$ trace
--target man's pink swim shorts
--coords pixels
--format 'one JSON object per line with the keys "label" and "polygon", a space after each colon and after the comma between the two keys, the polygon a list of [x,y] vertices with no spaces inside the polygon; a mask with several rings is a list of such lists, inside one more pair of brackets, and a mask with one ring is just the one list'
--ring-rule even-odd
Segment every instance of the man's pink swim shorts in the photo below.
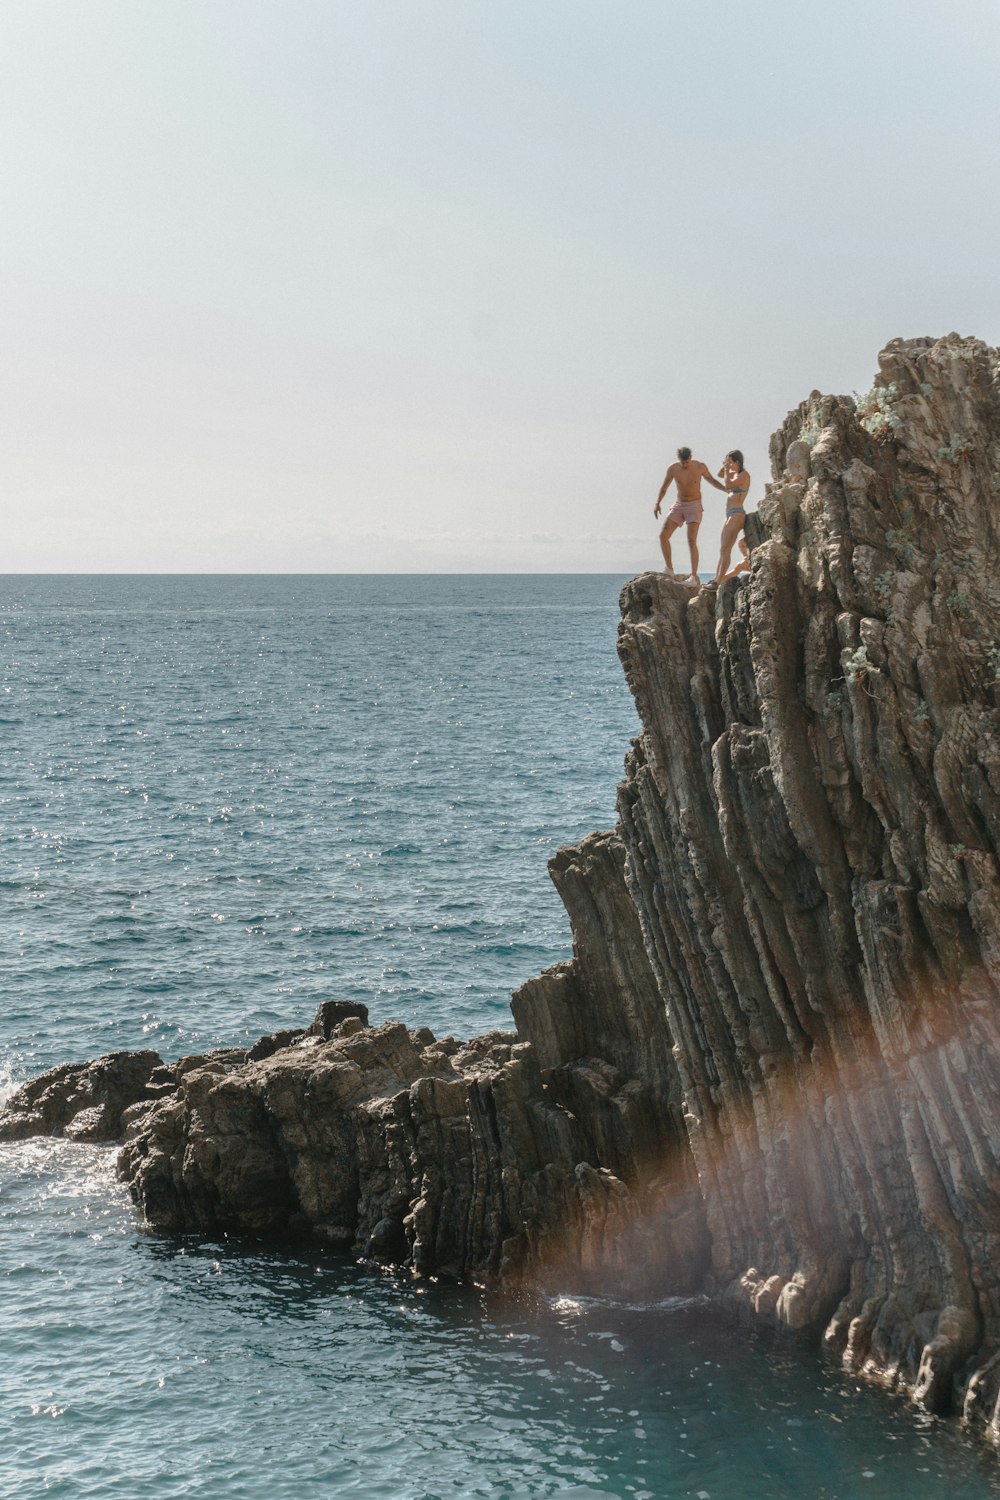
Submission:
{"label": "man's pink swim shorts", "polygon": [[667,517],[667,521],[674,522],[678,525],[682,523],[689,524],[700,522],[703,516],[703,506],[701,500],[691,501],[685,501],[677,500]]}

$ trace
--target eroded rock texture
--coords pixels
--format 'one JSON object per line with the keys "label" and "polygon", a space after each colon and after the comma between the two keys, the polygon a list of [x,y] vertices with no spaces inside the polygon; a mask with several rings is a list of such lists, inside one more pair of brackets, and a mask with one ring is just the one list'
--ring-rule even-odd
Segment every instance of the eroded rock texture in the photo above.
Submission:
{"label": "eroded rock texture", "polygon": [[1000,355],[976,341],[952,337],[889,345],[872,391],[858,400],[812,394],[772,439],[773,483],[751,522],[751,574],[695,596],[658,573],[641,576],[624,590],[620,651],[644,727],[627,760],[617,829],[560,852],[550,868],[573,925],[574,957],[525,985],[512,1000],[517,1030],[461,1043],[391,1023],[371,1028],[362,1008],[325,1005],[310,1028],[167,1066],[146,1057],[123,1098],[119,1065],[99,1078],[60,1070],[28,1088],[0,1131],[124,1129],[121,1169],[147,1222],[160,1228],[312,1235],[414,1271],[647,1292],[706,1287],[752,1316],[813,1333],[859,1371],[906,1386],[935,1409],[954,1404],[999,1438],[1000,1348],[1000,884],[997,861],[1000,832]]}
{"label": "eroded rock texture", "polygon": [[675,1044],[687,1129],[708,1221],[714,1284],[755,1311],[794,1327],[817,1327],[852,1365],[906,1384],[933,1407],[957,1397],[995,1423],[1000,1247],[1000,1053],[997,1020],[1000,950],[998,688],[1000,684],[1000,372],[996,350],[954,337],[889,345],[873,391],[859,401],[813,394],[772,439],[773,471],[749,578],[688,602],[676,586],[648,575],[624,591],[621,654],[646,727],[629,760],[619,806],[629,885]]}
{"label": "eroded rock texture", "polygon": [[149,1224],[166,1229],[198,1229],[284,1236],[307,1233],[380,1261],[408,1265],[415,1273],[511,1279],[567,1276],[580,1285],[614,1276],[617,1285],[648,1289],[648,1271],[637,1280],[632,1265],[640,1246],[644,1268],[654,1260],[651,1229],[636,1217],[636,1194],[613,1174],[592,1165],[583,1128],[544,1088],[532,1049],[511,1033],[495,1032],[464,1045],[391,1022],[373,1028],[349,1019],[327,1039],[308,1035],[256,1061],[200,1060],[180,1076],[172,1098],[154,1105],[138,1102],[128,1117],[120,1165]]}
{"label": "eroded rock texture", "polygon": [[15,1141],[39,1135],[57,1136],[80,1141],[108,1142],[120,1139],[124,1128],[123,1113],[139,1099],[152,1100],[165,1091],[172,1092],[172,1081],[156,1051],[120,1052],[106,1055],[89,1063],[59,1065],[25,1084],[9,1098],[0,1114],[0,1141]]}

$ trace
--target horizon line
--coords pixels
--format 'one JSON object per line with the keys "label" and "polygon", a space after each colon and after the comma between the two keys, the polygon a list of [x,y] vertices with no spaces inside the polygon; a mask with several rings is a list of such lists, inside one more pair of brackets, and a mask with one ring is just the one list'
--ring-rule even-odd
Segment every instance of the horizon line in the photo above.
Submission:
{"label": "horizon line", "polygon": [[126,577],[189,577],[224,578],[275,577],[303,578],[392,577],[410,578],[421,577],[598,577],[639,576],[645,572],[660,572],[662,568],[651,567],[637,572],[626,569],[578,569],[440,570],[405,571],[392,569],[335,571],[319,570],[309,571],[287,570],[121,570],[20,570],[0,573],[0,578],[48,578],[52,577],[95,578]]}

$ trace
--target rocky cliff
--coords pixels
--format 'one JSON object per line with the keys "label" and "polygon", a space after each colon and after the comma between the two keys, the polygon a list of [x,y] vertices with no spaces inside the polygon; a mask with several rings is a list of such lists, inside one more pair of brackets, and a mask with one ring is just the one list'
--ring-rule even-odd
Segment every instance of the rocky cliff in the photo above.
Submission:
{"label": "rocky cliff", "polygon": [[107,1100],[84,1068],[35,1081],[0,1117],[0,1136],[32,1129],[125,1133],[120,1167],[151,1226],[317,1236],[415,1271],[657,1292],[703,1286],[754,1317],[812,1333],[855,1369],[906,1388],[936,1410],[957,1403],[969,1419],[1000,1438],[1000,1037],[996,1026],[1000,971],[1000,581],[1000,354],[955,335],[889,345],[872,390],[857,399],[812,394],[771,440],[773,480],[750,529],[751,574],[694,595],[658,573],[638,577],[622,593],[621,657],[643,721],[619,794],[619,827],[558,854],[551,869],[573,925],[574,957],[524,986],[512,1000],[516,1029],[463,1044],[328,1004],[308,1030],[167,1066],[152,1058],[104,1069],[119,1091]]}
{"label": "rocky cliff", "polygon": [[997,1390],[1000,1073],[997,1012],[1000,949],[998,691],[1000,687],[1000,363],[996,350],[954,337],[890,344],[872,390],[856,400],[812,394],[771,440],[773,481],[762,504],[749,581],[688,602],[657,578],[638,578],[623,594],[622,657],[646,727],[630,758],[619,804],[629,886],[673,1037],[690,1142],[707,1217],[714,1285],[756,1314],[815,1330],[854,1367],[906,1385],[934,1408],[958,1399],[993,1423]]}

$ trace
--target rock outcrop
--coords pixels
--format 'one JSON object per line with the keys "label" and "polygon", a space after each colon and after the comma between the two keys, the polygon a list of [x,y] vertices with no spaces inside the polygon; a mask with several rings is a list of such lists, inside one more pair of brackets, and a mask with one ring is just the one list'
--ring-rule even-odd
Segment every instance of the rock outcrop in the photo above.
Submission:
{"label": "rock outcrop", "polygon": [[[169,1099],[136,1102],[126,1113],[120,1167],[148,1223],[160,1229],[221,1231],[285,1237],[307,1234],[382,1263],[404,1264],[418,1275],[446,1274],[496,1281],[616,1286],[635,1293],[694,1286],[704,1238],[704,1217],[692,1182],[685,1203],[643,1146],[646,1134],[660,1129],[650,1093],[596,1053],[573,1076],[573,1087],[592,1091],[593,1117],[572,1112],[545,1082],[534,1047],[511,1032],[494,1032],[465,1044],[391,1021],[373,1028],[352,1014],[332,1026],[268,1039],[239,1056],[211,1055],[179,1064]],[[597,1137],[630,1166],[629,1181],[602,1165]],[[661,1252],[673,1233],[682,1247],[672,1260]]]}
{"label": "rock outcrop", "polygon": [[689,602],[659,577],[639,577],[623,593],[622,658],[646,728],[630,755],[619,804],[628,882],[675,1046],[689,1139],[707,1217],[714,1286],[756,1315],[816,1331],[853,1367],[909,1387],[920,1401],[939,1409],[956,1399],[996,1428],[1000,1237],[1000,1039],[997,1028],[1000,969],[1000,718],[1000,355],[980,343],[955,337],[889,345],[873,390],[859,400],[812,395],[772,439],[773,481],[762,504],[750,578]]}
{"label": "rock outcrop", "polygon": [[59,1065],[25,1084],[8,1099],[0,1115],[0,1143],[20,1140],[39,1135],[63,1137],[78,1141],[109,1142],[121,1139],[124,1128],[123,1114],[140,1099],[151,1101],[174,1088],[172,1077],[155,1051],[130,1052],[124,1051],[106,1055],[89,1063]]}
{"label": "rock outcrop", "polygon": [[460,1043],[328,1005],[310,1029],[263,1039],[249,1051],[137,1066],[131,1097],[106,1104],[95,1083],[35,1081],[0,1129],[122,1128],[121,1169],[146,1220],[155,1227],[312,1235],[417,1272],[661,1292],[703,1286],[750,1316],[813,1334],[854,1369],[905,1388],[934,1410],[958,1404],[968,1418],[1000,1439],[1000,868],[1000,354],[975,340],[951,337],[889,344],[872,390],[858,399],[812,394],[771,440],[773,481],[749,526],[751,573],[695,595],[660,574],[641,575],[623,591],[620,653],[644,726],[627,759],[617,829],[560,852],[550,868],[573,925],[574,957],[525,985],[512,999],[517,1030]]}
{"label": "rock outcrop", "polygon": [[646,727],[630,758],[619,804],[630,888],[672,1033],[711,1241],[714,1285],[752,1310],[796,1328],[817,1328],[852,1367],[907,1384],[927,1406],[944,1407],[955,1395],[996,1422],[1000,1224],[999,1132],[1000,822],[1000,578],[1000,361],[995,350],[954,337],[888,345],[874,389],[858,401],[813,394],[772,439],[773,481],[763,502],[750,579],[687,603],[662,580],[642,576],[625,589],[622,657]]}

